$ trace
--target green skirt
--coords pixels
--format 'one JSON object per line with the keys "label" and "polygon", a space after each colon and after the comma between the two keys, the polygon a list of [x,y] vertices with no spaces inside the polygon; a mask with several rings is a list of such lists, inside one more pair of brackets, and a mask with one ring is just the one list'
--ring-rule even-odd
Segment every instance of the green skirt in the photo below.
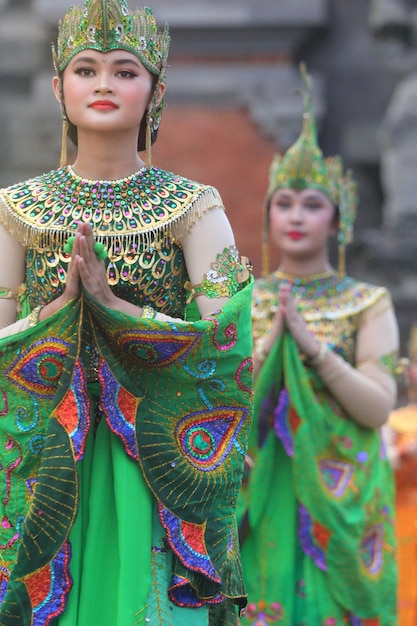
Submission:
{"label": "green skirt", "polygon": [[197,609],[181,608],[173,604],[168,597],[168,586],[170,582],[172,554],[171,550],[166,550],[165,535],[157,514],[156,502],[144,480],[137,464],[127,456],[121,442],[109,429],[105,421],[101,419],[96,431],[89,434],[84,459],[78,463],[80,485],[78,514],[70,535],[72,553],[70,569],[73,580],[73,584],[64,613],[53,622],[53,626],[135,626],[148,623],[153,626],[208,626],[208,611],[206,607]]}
{"label": "green skirt", "polygon": [[265,626],[271,624],[282,626],[346,626],[350,623],[343,608],[336,603],[328,589],[326,573],[318,568],[311,558],[303,552],[298,535],[298,507],[295,494],[292,462],[285,452],[280,441],[273,436],[273,452],[269,457],[269,476],[264,476],[265,482],[264,487],[269,493],[265,510],[256,528],[251,529],[242,546],[241,552],[248,597],[246,617],[242,619],[242,626]]}

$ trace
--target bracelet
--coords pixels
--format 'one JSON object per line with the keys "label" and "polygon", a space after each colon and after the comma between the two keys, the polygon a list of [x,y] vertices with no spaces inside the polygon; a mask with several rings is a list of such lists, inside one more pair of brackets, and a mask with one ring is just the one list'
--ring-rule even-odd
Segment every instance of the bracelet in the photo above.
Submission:
{"label": "bracelet", "polygon": [[147,305],[143,307],[141,317],[144,319],[153,319],[155,318],[157,313],[156,312],[151,306]]}
{"label": "bracelet", "polygon": [[42,306],[38,306],[33,309],[29,315],[28,325],[29,327],[33,327],[39,322],[39,318],[40,312],[43,307]]}
{"label": "bracelet", "polygon": [[313,358],[306,358],[305,360],[305,364],[309,367],[316,368],[320,365],[322,364],[326,357],[328,352],[328,348],[326,344],[322,343],[320,343],[318,354]]}

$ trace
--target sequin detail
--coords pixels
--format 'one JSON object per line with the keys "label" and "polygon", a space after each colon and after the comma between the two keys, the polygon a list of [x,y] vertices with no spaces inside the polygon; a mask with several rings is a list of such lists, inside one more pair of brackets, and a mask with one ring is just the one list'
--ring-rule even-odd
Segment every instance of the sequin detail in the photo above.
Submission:
{"label": "sequin detail", "polygon": [[211,263],[210,269],[204,276],[201,284],[192,286],[189,282],[185,284],[186,289],[191,292],[187,302],[190,303],[195,296],[204,295],[209,298],[228,297],[232,296],[240,290],[242,284],[249,279],[250,274],[245,261],[240,259],[237,246],[233,245],[224,249],[223,252],[217,255],[216,261]]}
{"label": "sequin detail", "polygon": [[79,221],[91,223],[96,238],[108,251],[106,262],[107,280],[116,295],[129,300],[138,306],[148,306],[174,317],[183,317],[187,297],[182,287],[188,278],[182,248],[171,233],[174,223],[177,232],[186,232],[195,220],[212,207],[223,207],[218,190],[156,168],[143,169],[126,178],[113,181],[89,181],[78,176],[67,166],[0,191],[0,207],[2,222],[27,249],[27,294],[31,309],[58,297],[64,290],[70,256],[63,250],[68,238],[74,234]]}
{"label": "sequin detail", "polygon": [[[64,233],[65,242],[77,227],[79,221],[90,222],[97,237],[117,237],[122,234],[147,233],[165,227],[185,214],[193,201],[204,193],[210,192],[213,203],[222,206],[220,196],[216,190],[158,168],[142,169],[128,177],[119,180],[107,181],[94,181],[82,178],[75,174],[69,165],[34,178],[14,185],[2,191],[1,195],[14,216],[16,224],[29,227],[40,237],[54,234],[57,239],[64,240],[60,233]],[[116,251],[108,247],[110,256]],[[26,237],[32,235],[27,232]]]}
{"label": "sequin detail", "polygon": [[33,613],[33,626],[47,626],[64,611],[66,600],[72,584],[69,570],[70,550],[69,543],[65,542],[62,548],[54,559],[45,566],[34,573],[26,577],[24,581],[32,607]]}
{"label": "sequin detail", "polygon": [[221,579],[212,564],[206,549],[204,534],[204,524],[196,524],[184,521],[175,516],[172,512],[160,505],[160,515],[162,523],[167,531],[170,544],[176,553],[187,566],[191,570],[201,572],[210,579],[215,582],[220,583]]}
{"label": "sequin detail", "polygon": [[77,362],[74,367],[73,379],[66,394],[56,408],[55,413],[58,420],[64,427],[68,434],[72,442],[75,458],[77,461],[82,459],[84,455],[87,435],[91,424],[91,402],[90,397],[87,391],[87,380],[83,369],[80,362]]}
{"label": "sequin detail", "polygon": [[376,302],[387,296],[387,289],[360,282],[348,276],[341,278],[337,273],[332,271],[312,276],[297,277],[277,271],[255,282],[253,309],[254,340],[256,346],[268,332],[278,303],[279,284],[287,283],[291,285],[292,294],[296,300],[298,309],[306,321],[308,329],[312,332],[319,342],[326,344],[330,349],[340,354],[350,363],[354,364],[356,336],[362,315]]}

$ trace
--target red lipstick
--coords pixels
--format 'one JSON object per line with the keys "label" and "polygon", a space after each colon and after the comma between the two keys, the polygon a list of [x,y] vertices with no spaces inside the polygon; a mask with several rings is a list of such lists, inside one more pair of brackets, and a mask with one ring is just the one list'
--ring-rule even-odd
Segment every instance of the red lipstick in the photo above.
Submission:
{"label": "red lipstick", "polygon": [[90,104],[90,108],[105,110],[117,109],[118,108],[116,104],[114,102],[106,100],[97,100]]}
{"label": "red lipstick", "polygon": [[304,235],[302,232],[298,231],[291,231],[287,233],[289,238],[294,240],[298,240],[304,237]]}

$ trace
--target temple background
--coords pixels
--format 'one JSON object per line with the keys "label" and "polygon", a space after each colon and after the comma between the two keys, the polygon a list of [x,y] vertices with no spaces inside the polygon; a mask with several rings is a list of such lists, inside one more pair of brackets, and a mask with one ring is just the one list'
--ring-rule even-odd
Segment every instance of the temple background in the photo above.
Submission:
{"label": "temple background", "polygon": [[[275,151],[286,149],[297,137],[301,128],[302,100],[297,90],[300,86],[298,63],[304,59],[314,79],[314,105],[320,133],[320,142],[326,156],[341,153],[346,166],[352,168],[359,185],[360,205],[355,231],[355,243],[348,252],[348,273],[390,288],[399,320],[403,353],[411,323],[417,321],[417,248],[414,216],[414,189],[408,189],[407,226],[401,230],[402,212],[386,201],[393,187],[389,174],[391,160],[382,158],[395,140],[393,133],[382,132],[393,96],[404,76],[389,64],[390,48],[385,37],[377,38],[370,24],[379,0],[177,0],[154,0],[150,3],[159,23],[169,21],[172,39],[168,73],[167,105],[153,156],[154,164],[220,188],[241,252],[252,259],[256,276],[261,272],[261,216],[270,162]],[[70,0],[0,0],[0,186],[49,170],[58,164],[60,148],[60,110],[51,93],[52,64],[49,43],[56,39],[56,24],[70,4]],[[406,138],[417,132],[417,118],[410,117],[402,131]],[[391,34],[389,27],[381,32]],[[275,253],[272,264],[278,261]]]}

